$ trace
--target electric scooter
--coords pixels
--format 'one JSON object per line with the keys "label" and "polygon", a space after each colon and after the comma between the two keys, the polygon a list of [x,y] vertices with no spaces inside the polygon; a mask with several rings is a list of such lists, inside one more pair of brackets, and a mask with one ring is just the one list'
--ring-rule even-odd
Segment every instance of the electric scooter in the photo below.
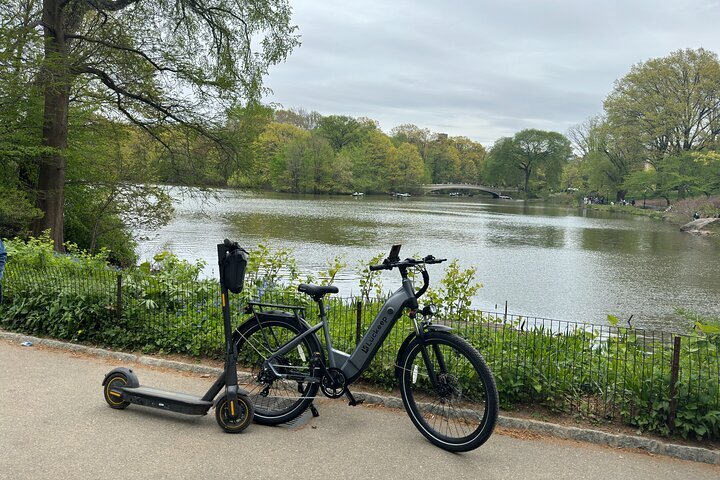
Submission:
{"label": "electric scooter", "polygon": [[[232,339],[229,299],[229,291],[236,294],[242,292],[248,253],[236,243],[225,239],[223,244],[217,244],[220,278],[222,309],[224,323],[225,345],[225,363],[224,370],[207,392],[201,397],[189,394],[172,392],[141,385],[131,368],[115,368],[107,374],[102,382],[104,398],[112,409],[124,409],[131,404],[139,405],[191,415],[205,415],[214,405],[216,420],[222,429],[230,433],[240,433],[252,422],[254,414],[253,405],[245,390],[238,388],[236,365],[237,361],[237,348]],[[224,387],[224,393],[219,395]]]}

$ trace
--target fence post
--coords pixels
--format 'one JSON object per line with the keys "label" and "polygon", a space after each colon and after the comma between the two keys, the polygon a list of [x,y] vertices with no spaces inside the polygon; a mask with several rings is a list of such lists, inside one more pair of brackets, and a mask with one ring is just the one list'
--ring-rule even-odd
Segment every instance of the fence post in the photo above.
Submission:
{"label": "fence post", "polygon": [[355,334],[356,340],[356,346],[360,343],[361,336],[362,316],[362,300],[357,300],[356,305],[356,330]]}
{"label": "fence post", "polygon": [[116,290],[116,318],[118,322],[121,320],[122,308],[122,274],[118,273],[117,275]]}
{"label": "fence post", "polygon": [[671,368],[670,391],[670,399],[668,417],[668,425],[672,433],[675,429],[675,421],[677,410],[677,386],[679,374],[679,367],[681,344],[681,337],[675,335],[673,345],[673,354]]}

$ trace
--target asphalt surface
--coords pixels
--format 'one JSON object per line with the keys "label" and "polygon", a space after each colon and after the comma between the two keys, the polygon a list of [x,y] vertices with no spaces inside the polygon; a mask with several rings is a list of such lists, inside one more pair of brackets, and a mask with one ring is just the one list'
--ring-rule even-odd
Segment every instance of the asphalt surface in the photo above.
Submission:
{"label": "asphalt surface", "polygon": [[[215,422],[213,411],[200,418],[133,406],[121,411],[109,409],[102,396],[101,384],[104,374],[121,363],[39,346],[25,347],[0,339],[0,479],[26,479],[171,478],[175,479],[224,478],[306,478],[316,476],[356,479],[390,478],[515,479],[605,479],[612,478],[717,480],[720,476],[720,466],[691,462],[644,453],[546,437],[524,438],[523,432],[498,432],[482,447],[466,454],[451,454],[431,445],[414,427],[404,411],[375,407],[348,407],[343,400],[317,399],[320,415],[295,428],[251,426],[239,436],[223,433]],[[125,365],[134,369],[142,384],[202,395],[214,379],[141,365]]]}

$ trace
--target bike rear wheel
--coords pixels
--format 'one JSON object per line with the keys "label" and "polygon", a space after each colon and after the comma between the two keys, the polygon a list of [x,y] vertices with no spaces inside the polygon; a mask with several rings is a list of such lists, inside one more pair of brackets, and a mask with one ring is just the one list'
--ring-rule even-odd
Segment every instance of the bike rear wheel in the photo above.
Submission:
{"label": "bike rear wheel", "polygon": [[[499,400],[494,379],[482,356],[465,340],[455,335],[442,332],[429,332],[424,335],[430,368],[425,361],[418,338],[413,339],[402,354],[400,362],[400,383],[401,395],[407,412],[418,430],[435,445],[448,451],[459,452],[469,451],[479,447],[491,436],[497,420]],[[435,379],[435,387],[430,380],[431,372]]]}
{"label": "bike rear wheel", "polygon": [[273,366],[278,373],[287,374],[289,378],[278,377],[265,367],[266,361],[281,346],[307,329],[293,318],[259,318],[252,317],[237,329],[234,336],[238,354],[238,378],[239,386],[247,391],[254,406],[254,419],[258,424],[275,425],[287,422],[301,415],[308,407],[317,393],[318,383],[305,382],[305,378],[313,375],[313,366],[311,361],[315,352],[320,352],[320,345],[315,335],[309,335],[295,348],[284,355],[273,360]]}

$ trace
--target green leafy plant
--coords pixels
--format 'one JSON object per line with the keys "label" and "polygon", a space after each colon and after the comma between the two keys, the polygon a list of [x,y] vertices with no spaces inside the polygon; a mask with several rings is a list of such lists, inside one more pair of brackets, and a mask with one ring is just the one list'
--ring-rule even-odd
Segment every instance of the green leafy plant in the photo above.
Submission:
{"label": "green leafy plant", "polygon": [[440,282],[440,288],[429,288],[426,294],[430,302],[437,306],[441,317],[452,319],[472,320],[476,318],[476,313],[471,307],[472,299],[483,285],[475,281],[477,269],[473,267],[462,269],[458,259],[453,259],[446,268],[443,277]]}

